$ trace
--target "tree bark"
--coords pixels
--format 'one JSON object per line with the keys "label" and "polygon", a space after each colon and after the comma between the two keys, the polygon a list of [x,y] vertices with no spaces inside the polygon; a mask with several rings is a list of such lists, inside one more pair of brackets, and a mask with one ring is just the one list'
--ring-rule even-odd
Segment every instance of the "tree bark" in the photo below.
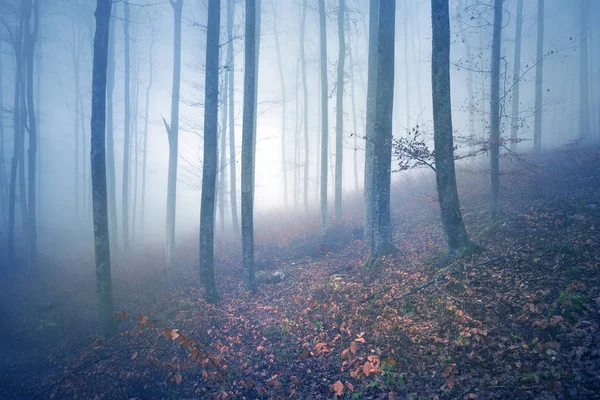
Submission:
{"label": "tree bark", "polygon": [[223,86],[221,96],[221,119],[220,140],[218,161],[219,165],[218,176],[219,177],[217,185],[218,189],[218,202],[219,222],[222,232],[225,228],[225,202],[227,181],[226,176],[226,158],[227,150],[226,146],[227,124],[227,105],[228,83],[227,74],[229,73],[226,69],[224,72]]}
{"label": "tree bark", "polygon": [[544,0],[538,0],[537,37],[536,75],[535,86],[535,110],[534,133],[534,152],[538,154],[541,150],[542,130],[542,110],[543,92],[542,88],[543,82],[543,65],[544,51],[543,47],[544,35]]}
{"label": "tree bark", "polygon": [[149,51],[149,77],[148,84],[146,88],[145,99],[145,112],[144,123],[143,146],[142,171],[141,194],[141,211],[140,213],[141,231],[145,233],[145,216],[146,206],[145,202],[146,196],[147,158],[148,142],[149,105],[150,103],[150,95],[153,82],[153,58],[154,36],[154,30]]}
{"label": "tree bark", "polygon": [[122,195],[122,215],[123,237],[123,245],[125,251],[129,250],[129,209],[130,151],[130,114],[131,110],[130,89],[130,13],[129,2],[124,2],[124,47],[125,67],[124,90],[124,139],[123,162]]}
{"label": "tree bark", "polygon": [[491,183],[491,211],[493,220],[497,219],[499,212],[499,155],[500,133],[500,98],[499,94],[500,76],[501,31],[502,29],[502,0],[494,0],[494,15],[492,44],[491,67],[490,106],[490,161]]}
{"label": "tree bark", "polygon": [[257,72],[256,65],[257,60],[256,43],[256,0],[246,0],[245,44],[244,87],[244,99],[242,145],[242,181],[241,185],[242,197],[242,243],[243,265],[243,281],[247,290],[255,290],[254,263],[253,203],[253,191],[254,183],[253,176],[254,154],[254,141],[256,114],[256,76]]}
{"label": "tree bark", "polygon": [[300,41],[301,62],[303,93],[303,115],[304,137],[304,182],[303,201],[304,211],[308,210],[309,175],[310,155],[308,121],[308,86],[306,70],[305,45],[305,35],[307,11],[307,0],[303,0],[302,11],[301,31],[299,35]]}
{"label": "tree bark", "polygon": [[450,80],[450,27],[449,0],[431,0],[432,20],[432,86],[436,180],[441,212],[441,218],[447,242],[448,255],[452,257],[460,256],[469,249],[470,243],[462,217],[457,189],[454,159],[454,152]]}
{"label": "tree bark", "polygon": [[395,22],[396,0],[380,0],[379,6],[377,55],[378,61],[377,84],[375,110],[375,126],[373,140],[373,192],[372,196],[373,206],[373,223],[374,239],[371,245],[371,255],[373,259],[379,257],[394,253],[396,249],[392,243],[391,236],[390,198],[391,172],[392,130],[394,92],[394,62],[395,40]]}
{"label": "tree bark", "polygon": [[321,171],[320,182],[320,200],[321,222],[322,231],[324,234],[327,230],[328,208],[328,197],[327,193],[328,187],[327,181],[328,175],[327,166],[328,168],[328,100],[327,63],[327,46],[326,13],[324,0],[319,0],[320,52],[320,69],[321,91],[321,161],[320,169]]}
{"label": "tree bark", "polygon": [[342,214],[342,200],[343,160],[343,127],[344,117],[343,113],[344,91],[344,74],[346,50],[344,24],[345,0],[339,0],[338,15],[338,26],[339,50],[337,74],[336,114],[336,141],[335,186],[335,212],[337,220],[341,220]]}
{"label": "tree bark", "polygon": [[274,34],[279,76],[280,80],[282,109],[281,116],[281,159],[282,167],[284,207],[287,209],[288,205],[288,191],[286,155],[286,142],[285,144],[286,136],[286,92],[285,81],[283,71],[279,37],[278,20],[279,16],[274,12],[273,20],[274,26]]}
{"label": "tree bark", "polygon": [[[0,116],[0,214],[1,212],[0,223],[3,227],[7,221],[7,192],[8,192],[6,183],[5,160],[4,133],[4,115]],[[4,107],[3,97],[4,93],[3,86],[3,76],[1,42],[0,45],[0,110],[3,114]]]}
{"label": "tree bark", "polygon": [[205,289],[205,296],[207,301],[214,302],[218,300],[218,295],[215,284],[214,275],[214,230],[215,208],[215,187],[217,171],[217,146],[218,124],[218,90],[219,58],[220,0],[208,0],[208,16],[206,56],[205,91],[204,134],[204,155],[202,187],[200,227],[200,277]]}
{"label": "tree bark", "polygon": [[105,145],[106,99],[108,44],[111,2],[110,0],[97,0],[96,17],[96,31],[94,39],[94,51],[92,93],[91,140],[91,159],[94,231],[96,270],[96,281],[99,306],[99,317],[101,334],[106,337],[112,335],[116,330],[116,325],[113,316],[113,305],[111,279],[110,246],[108,223],[108,211],[106,177]]}
{"label": "tree bark", "polygon": [[349,59],[350,67],[350,76],[351,102],[352,116],[353,128],[352,132],[353,142],[353,161],[354,183],[355,191],[358,192],[359,188],[358,163],[358,139],[357,120],[355,90],[355,78],[354,61],[352,53],[352,47],[349,43],[348,50]]}
{"label": "tree bark", "polygon": [[521,42],[523,18],[522,19],[523,9],[523,0],[518,0],[517,7],[515,40],[513,78],[513,93],[512,104],[511,127],[511,139],[510,148],[513,152],[517,150],[518,131],[519,125],[519,119],[518,115],[519,111],[520,81]]}
{"label": "tree bark", "polygon": [[228,36],[227,57],[229,68],[229,72],[228,76],[229,82],[228,86],[229,93],[228,97],[229,113],[229,152],[230,174],[230,199],[233,228],[235,232],[239,232],[237,201],[236,157],[235,142],[235,88],[234,84],[235,72],[235,63],[233,47],[233,24],[235,8],[234,0],[227,0],[227,30]]}
{"label": "tree bark", "polygon": [[168,185],[167,190],[166,221],[166,257],[167,269],[173,267],[176,256],[175,252],[176,250],[175,228],[176,224],[176,198],[177,176],[178,148],[179,104],[180,98],[181,51],[182,10],[183,4],[183,0],[169,0],[173,9],[174,17],[173,65],[171,108],[170,126],[167,127],[169,147]]}
{"label": "tree bark", "polygon": [[369,7],[369,28],[368,65],[367,90],[366,121],[365,144],[364,198],[364,237],[366,241],[373,242],[374,238],[373,223],[373,164],[374,160],[373,145],[373,140],[375,128],[375,119],[377,88],[378,58],[378,42],[379,0],[370,0]]}
{"label": "tree bark", "polygon": [[[113,100],[115,73],[115,23],[110,23],[109,30],[108,55],[107,88],[107,107],[106,148],[107,180],[108,184],[107,188],[108,202],[109,228],[113,249],[118,249],[118,236],[116,194],[116,180],[115,167],[114,144],[114,125],[113,121],[114,117]],[[116,2],[112,7],[113,16],[116,12]]]}

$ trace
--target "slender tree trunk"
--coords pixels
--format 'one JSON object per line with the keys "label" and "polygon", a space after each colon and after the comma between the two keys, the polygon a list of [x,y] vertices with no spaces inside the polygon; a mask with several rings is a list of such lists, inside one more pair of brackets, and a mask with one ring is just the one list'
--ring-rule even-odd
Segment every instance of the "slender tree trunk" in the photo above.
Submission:
{"label": "slender tree trunk", "polygon": [[513,152],[517,150],[517,145],[519,122],[519,102],[520,78],[521,42],[523,18],[522,19],[523,9],[523,0],[518,0],[517,6],[516,25],[514,57],[513,82],[513,95],[512,104],[511,127],[511,141],[510,148]]}
{"label": "slender tree trunk", "polygon": [[[303,115],[304,137],[304,182],[303,201],[304,211],[308,210],[309,175],[310,155],[308,123],[308,86],[306,70],[305,45],[305,39],[307,10],[307,0],[303,0],[302,11],[301,31],[299,35],[300,39],[300,47],[303,91]],[[318,171],[318,167],[314,170]]]}
{"label": "slender tree trunk", "polygon": [[226,176],[226,157],[227,149],[226,145],[227,125],[227,103],[228,83],[227,74],[231,72],[225,71],[223,82],[223,88],[221,94],[222,97],[221,102],[221,116],[220,147],[220,156],[218,157],[219,169],[218,177],[219,175],[218,185],[219,197],[218,206],[220,227],[222,231],[225,229],[225,202],[227,181]]}
{"label": "slender tree trunk", "polygon": [[406,112],[406,125],[405,129],[408,131],[410,130],[412,124],[410,118],[410,114],[411,110],[410,105],[410,73],[408,39],[408,23],[409,15],[408,2],[404,0],[404,14],[405,12],[403,39],[404,51],[404,55],[405,89],[405,96],[404,100],[406,104],[405,110]]}
{"label": "slender tree trunk", "polygon": [[534,152],[538,154],[541,150],[542,130],[542,110],[543,92],[542,88],[543,82],[543,65],[544,51],[543,47],[544,35],[544,0],[538,0],[537,38],[537,46],[535,92],[535,110],[534,133]]}
{"label": "slender tree trunk", "polygon": [[99,310],[100,331],[103,336],[111,336],[116,330],[116,325],[113,316],[113,306],[111,280],[110,247],[108,221],[105,150],[105,120],[108,46],[111,0],[97,0],[96,19],[96,32],[94,40],[94,51],[92,97],[91,138],[91,158],[94,230],[96,266],[96,279]]}
{"label": "slender tree trunk", "polygon": [[433,33],[432,40],[432,80],[434,135],[436,175],[437,189],[441,212],[441,218],[447,242],[448,255],[453,257],[462,255],[471,245],[463,222],[457,188],[455,171],[450,80],[450,27],[449,0],[431,0]]}
{"label": "slender tree trunk", "polygon": [[215,187],[217,172],[217,138],[218,130],[219,50],[220,0],[208,0],[208,16],[206,58],[205,91],[204,138],[204,156],[202,186],[200,229],[200,277],[206,291],[205,296],[207,301],[214,302],[219,299],[214,280],[214,227],[215,205]]}
{"label": "slender tree trunk", "polygon": [[328,188],[327,177],[328,173],[327,169],[328,165],[328,93],[327,70],[328,65],[327,60],[327,42],[325,0],[319,0],[320,40],[320,67],[321,89],[321,142],[321,157],[320,198],[321,224],[323,233],[327,232],[328,206],[327,202],[328,198],[327,193]]}
{"label": "slender tree trunk", "polygon": [[[27,115],[26,92],[27,79],[26,74],[27,63],[25,51],[25,47],[24,46],[21,55],[22,59],[21,82],[21,93],[20,97],[21,101],[21,106],[20,110],[21,114],[19,150],[19,163],[18,167],[19,181],[19,194],[21,217],[23,236],[23,241],[26,245],[28,242],[28,230],[27,191],[26,179],[25,152],[25,131],[27,128]],[[23,35],[23,42],[25,39]]]}
{"label": "slender tree trunk", "polygon": [[494,15],[492,44],[491,67],[490,106],[490,161],[491,183],[491,203],[492,219],[496,220],[500,211],[499,202],[499,153],[500,131],[500,98],[499,94],[500,76],[501,34],[502,26],[502,0],[494,0]]}
{"label": "slender tree trunk", "polygon": [[[28,268],[29,272],[36,268],[37,249],[36,208],[36,163],[37,141],[37,123],[34,105],[34,50],[38,34],[39,20],[39,2],[35,0],[32,7],[31,0],[26,0],[29,12],[33,17],[27,16],[24,29],[25,33],[26,62],[27,68],[26,72],[27,76],[27,105],[29,129],[28,170],[28,215],[27,219],[28,257]],[[29,27],[31,19],[33,22],[33,28]]]}
{"label": "slender tree trunk", "polygon": [[283,194],[284,204],[287,209],[288,206],[287,170],[286,157],[286,145],[285,141],[286,127],[286,92],[285,81],[283,71],[278,28],[278,20],[279,16],[275,15],[273,16],[274,24],[274,34],[280,82],[281,92],[282,111],[281,114],[281,159],[282,165],[283,187]]}
{"label": "slender tree trunk", "polygon": [[457,24],[457,28],[461,33],[461,39],[465,47],[465,51],[467,72],[467,91],[468,97],[469,119],[468,125],[469,135],[473,141],[476,135],[475,130],[475,115],[474,117],[475,107],[473,81],[473,67],[470,41],[466,31],[462,23],[462,15],[456,19]]}
{"label": "slender tree trunk", "polygon": [[375,108],[375,126],[373,140],[373,207],[373,223],[374,239],[371,245],[371,256],[375,258],[396,252],[396,249],[392,243],[391,238],[390,195],[391,177],[392,121],[394,94],[394,64],[396,0],[381,0],[379,4],[378,35],[377,58],[378,58],[377,89]]}
{"label": "slender tree trunk", "polygon": [[350,66],[350,73],[351,79],[350,83],[351,93],[351,103],[353,123],[353,129],[352,133],[353,141],[353,155],[354,177],[354,181],[355,191],[358,192],[359,188],[358,165],[358,139],[357,120],[355,90],[355,80],[354,61],[352,53],[352,47],[349,43],[348,51]]}
{"label": "slender tree trunk", "polygon": [[245,53],[244,99],[242,145],[242,181],[241,185],[242,193],[242,243],[243,265],[243,281],[247,290],[255,290],[254,267],[254,243],[253,220],[253,193],[254,181],[253,177],[254,153],[254,139],[256,116],[256,76],[257,72],[256,65],[257,61],[256,40],[256,0],[246,0]]}
{"label": "slender tree trunk", "polygon": [[580,7],[581,12],[580,17],[580,25],[582,32],[580,43],[579,76],[579,94],[580,98],[579,111],[579,138],[582,140],[588,138],[590,134],[589,111],[590,107],[589,94],[589,74],[588,70],[589,66],[588,48],[589,26],[589,16],[590,0],[582,0]]}
{"label": "slender tree trunk", "polygon": [[345,57],[346,50],[344,24],[345,0],[339,0],[338,15],[338,24],[339,52],[337,74],[336,114],[336,144],[335,173],[335,211],[337,220],[341,220],[342,214],[342,200],[343,160],[343,127],[344,117],[343,113],[344,91],[344,79]]}
{"label": "slender tree trunk", "polygon": [[179,108],[180,94],[181,52],[181,38],[182,14],[183,0],[169,0],[172,6],[174,14],[174,34],[173,57],[173,70],[170,127],[166,125],[168,134],[169,146],[169,156],[168,179],[166,217],[166,259],[167,267],[170,268],[174,265],[176,245],[175,238],[176,214],[176,197],[177,175],[178,147]]}
{"label": "slender tree trunk", "polygon": [[239,232],[237,201],[236,157],[235,142],[235,88],[234,84],[235,72],[235,61],[233,47],[233,24],[235,8],[234,0],[227,0],[227,29],[228,35],[227,58],[229,64],[228,84],[229,94],[228,98],[229,112],[229,152],[230,174],[230,199],[233,228],[235,232]]}
{"label": "slender tree trunk", "polygon": [[293,200],[294,210],[297,210],[300,189],[299,187],[300,179],[299,166],[298,164],[299,160],[300,146],[299,139],[302,121],[300,115],[301,111],[300,109],[299,92],[300,88],[299,84],[300,64],[300,59],[299,57],[296,66],[295,94],[296,92],[295,100],[296,120],[295,122],[296,126],[294,138],[294,153],[293,170],[294,174],[293,187]]}
{"label": "slender tree trunk", "polygon": [[123,237],[123,244],[125,252],[129,250],[129,206],[130,176],[130,120],[131,105],[130,94],[130,13],[129,3],[125,2],[124,5],[124,47],[125,67],[124,90],[124,139],[123,162],[122,195],[122,215]]}
{"label": "slender tree trunk", "polygon": [[75,93],[74,100],[75,101],[73,119],[74,133],[73,149],[74,157],[74,184],[73,188],[74,192],[74,201],[75,215],[79,223],[80,211],[80,167],[80,161],[79,157],[80,151],[80,108],[79,110],[80,104],[79,100],[80,94],[80,58],[81,48],[79,36],[76,32],[75,24],[72,27],[72,35],[73,47],[72,60],[73,64]]}
{"label": "slender tree trunk", "polygon": [[[260,50],[261,20],[261,0],[255,0],[255,13],[256,23],[255,32],[256,40],[255,49],[256,53],[255,72],[255,86],[254,95],[255,97],[254,102],[256,110],[254,116],[254,120],[255,118],[253,129],[254,129],[253,136],[253,152],[256,156],[257,130],[257,123],[258,91],[259,77],[258,72],[260,57]],[[253,187],[252,185],[253,197],[254,197],[255,188],[256,188],[255,182],[256,182],[255,176],[256,166],[255,160],[253,158],[252,171],[252,177]]]}
{"label": "slender tree trunk", "polygon": [[[114,116],[113,105],[113,99],[115,75],[115,23],[110,23],[109,30],[108,55],[107,88],[107,97],[106,146],[106,158],[107,180],[108,184],[107,188],[108,204],[109,225],[110,235],[113,249],[118,249],[116,190],[115,158],[114,155],[114,127],[113,120]],[[114,15],[117,3],[114,3],[112,11]]]}
{"label": "slender tree trunk", "polygon": [[[40,150],[41,146],[41,89],[42,61],[41,42],[37,40],[36,47],[37,51],[36,52],[35,73],[36,77],[36,98],[35,102],[36,106],[36,132],[37,136],[36,140],[37,144],[36,161],[36,166],[37,170],[36,175],[36,211],[37,213],[36,218],[39,224],[41,221],[41,193],[42,187],[41,183],[42,179],[41,154]],[[40,28],[41,24],[38,16],[37,26],[38,24],[38,37],[41,37]],[[3,171],[3,167],[0,167],[0,171]],[[3,173],[0,177],[4,177]],[[1,105],[0,110],[2,110]]]}
{"label": "slender tree trunk", "polygon": [[82,187],[82,221],[86,223],[88,222],[88,198],[89,198],[87,190],[88,190],[87,162],[86,156],[87,152],[87,141],[85,125],[85,116],[83,106],[83,96],[84,95],[80,94],[79,99],[79,119],[81,126],[81,156],[82,160],[81,167],[82,175],[81,173]]}
{"label": "slender tree trunk", "polygon": [[0,221],[0,226],[4,227],[7,222],[7,191],[5,165],[4,129],[4,106],[3,97],[4,93],[3,86],[2,50],[0,42],[0,114],[0,185],[0,210],[1,214]]}
{"label": "slender tree trunk", "polygon": [[375,128],[375,120],[377,88],[378,58],[378,30],[379,0],[370,0],[369,7],[369,28],[368,65],[366,119],[365,144],[364,198],[364,236],[367,241],[373,242],[374,238],[373,223],[373,164],[374,160],[373,145],[373,140]]}
{"label": "slender tree trunk", "polygon": [[139,143],[138,126],[139,104],[140,80],[139,56],[136,56],[134,73],[135,79],[135,96],[133,106],[132,136],[133,144],[133,190],[132,213],[131,236],[135,242],[136,234],[136,219],[137,213],[138,191],[138,169]]}
{"label": "slender tree trunk", "polygon": [[146,88],[145,99],[145,112],[144,123],[143,146],[142,172],[141,193],[141,211],[140,213],[141,231],[145,233],[145,216],[146,206],[145,202],[146,196],[147,161],[148,139],[149,108],[150,100],[150,95],[153,82],[153,58],[154,36],[154,31],[152,38],[149,51],[149,77],[148,84]]}

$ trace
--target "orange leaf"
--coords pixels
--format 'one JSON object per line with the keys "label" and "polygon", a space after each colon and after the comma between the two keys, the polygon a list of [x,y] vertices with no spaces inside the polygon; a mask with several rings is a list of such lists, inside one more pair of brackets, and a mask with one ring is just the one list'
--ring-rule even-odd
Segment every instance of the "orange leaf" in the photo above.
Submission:
{"label": "orange leaf", "polygon": [[198,348],[193,348],[191,352],[191,354],[195,357],[197,357],[199,353],[199,352]]}
{"label": "orange leaf", "polygon": [[331,390],[333,390],[334,391],[336,396],[340,396],[343,394],[344,390],[344,385],[342,382],[338,380],[332,385]]}
{"label": "orange leaf", "polygon": [[173,341],[177,339],[179,336],[180,338],[180,334],[179,334],[177,329],[175,329],[170,332],[170,337]]}
{"label": "orange leaf", "polygon": [[139,313],[138,318],[140,321],[141,326],[144,326],[148,321],[148,317],[145,316],[141,314],[140,315]]}
{"label": "orange leaf", "polygon": [[354,354],[356,353],[357,349],[357,344],[354,342],[353,341],[350,345],[350,351]]}
{"label": "orange leaf", "polygon": [[138,352],[137,351],[133,353],[131,359],[133,360],[138,356]]}
{"label": "orange leaf", "polygon": [[365,343],[366,343],[366,340],[364,338],[360,337],[357,338],[353,340],[356,342]]}
{"label": "orange leaf", "polygon": [[122,320],[124,320],[128,317],[128,313],[127,312],[123,312],[121,316]]}
{"label": "orange leaf", "polygon": [[352,383],[348,382],[345,382],[344,384],[350,391],[354,391],[354,387]]}
{"label": "orange leaf", "polygon": [[363,373],[368,377],[371,372],[371,368],[372,368],[371,362],[367,361],[363,366]]}

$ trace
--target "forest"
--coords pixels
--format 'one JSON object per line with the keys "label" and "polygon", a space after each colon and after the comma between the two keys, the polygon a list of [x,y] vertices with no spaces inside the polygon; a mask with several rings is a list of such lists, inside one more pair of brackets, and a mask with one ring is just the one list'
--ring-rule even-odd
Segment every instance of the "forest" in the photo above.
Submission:
{"label": "forest", "polygon": [[0,399],[600,399],[600,24],[600,1],[579,0],[0,0],[0,373]]}

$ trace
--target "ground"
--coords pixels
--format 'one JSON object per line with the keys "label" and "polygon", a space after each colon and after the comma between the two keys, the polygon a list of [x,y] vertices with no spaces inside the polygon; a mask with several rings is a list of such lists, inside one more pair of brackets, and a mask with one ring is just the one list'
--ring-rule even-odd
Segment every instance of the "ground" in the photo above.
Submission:
{"label": "ground", "polygon": [[367,247],[361,237],[361,212],[349,200],[345,203],[348,217],[323,237],[319,236],[318,215],[297,217],[271,216],[263,220],[282,221],[276,226],[257,221],[257,268],[284,273],[281,282],[260,285],[256,293],[245,293],[241,281],[241,260],[238,240],[222,237],[216,248],[218,289],[222,299],[214,305],[203,302],[197,270],[197,237],[180,244],[181,269],[172,272],[173,288],[166,287],[159,248],[115,259],[114,289],[118,335],[106,341],[97,338],[93,265],[88,253],[49,257],[40,279],[4,281],[1,288],[0,398],[165,398],[282,398],[413,399],[600,398],[600,173],[600,150],[563,149],[525,162],[507,161],[501,188],[502,215],[495,223],[489,220],[488,175],[476,165],[464,165],[459,172],[461,201],[469,235],[483,251],[451,262],[444,261],[444,243],[432,175],[404,179],[393,188],[394,243],[400,252],[367,268]]}

